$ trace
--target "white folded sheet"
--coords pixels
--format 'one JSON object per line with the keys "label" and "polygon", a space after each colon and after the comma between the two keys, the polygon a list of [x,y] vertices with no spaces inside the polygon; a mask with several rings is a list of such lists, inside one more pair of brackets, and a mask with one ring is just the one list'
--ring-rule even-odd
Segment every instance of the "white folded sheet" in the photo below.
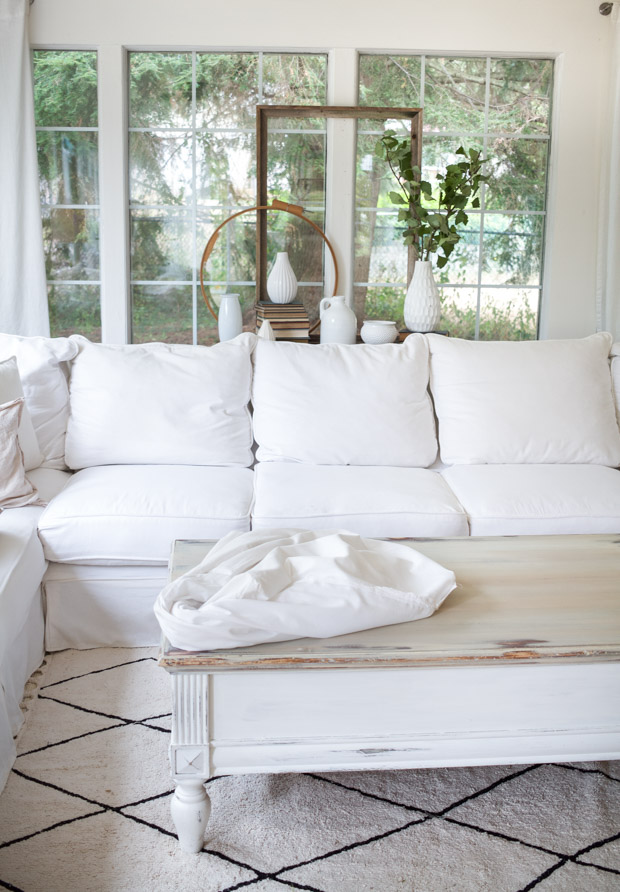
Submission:
{"label": "white folded sheet", "polygon": [[172,646],[189,651],[209,651],[305,637],[324,638],[429,617],[456,586],[454,574],[413,549],[399,543],[370,539],[345,531],[314,531],[290,529],[272,529],[230,533],[217,543],[199,565],[162,589],[153,608],[163,631]]}

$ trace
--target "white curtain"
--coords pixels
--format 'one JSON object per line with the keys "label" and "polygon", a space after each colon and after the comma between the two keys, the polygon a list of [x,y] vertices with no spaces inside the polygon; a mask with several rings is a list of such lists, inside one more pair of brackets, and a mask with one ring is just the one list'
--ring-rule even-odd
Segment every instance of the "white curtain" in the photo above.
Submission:
{"label": "white curtain", "polygon": [[0,331],[20,335],[50,335],[40,207],[31,65],[28,32],[29,0],[0,0]]}
{"label": "white curtain", "polygon": [[599,329],[608,330],[614,335],[616,340],[620,340],[620,3],[615,1],[610,23],[614,33],[613,37],[614,43],[610,83],[610,102],[608,120],[607,141],[602,180],[597,292],[597,322]]}

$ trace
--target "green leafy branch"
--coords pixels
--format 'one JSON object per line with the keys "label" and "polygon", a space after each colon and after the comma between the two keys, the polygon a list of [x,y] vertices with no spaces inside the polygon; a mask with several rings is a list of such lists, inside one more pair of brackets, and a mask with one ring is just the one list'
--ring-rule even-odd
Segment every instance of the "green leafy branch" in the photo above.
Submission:
{"label": "green leafy branch", "polygon": [[489,180],[481,171],[487,159],[480,158],[480,151],[473,149],[465,150],[461,145],[455,153],[463,159],[447,166],[445,173],[437,175],[436,195],[430,182],[421,179],[421,172],[418,166],[412,165],[411,142],[409,138],[399,140],[394,130],[387,130],[376,144],[375,154],[387,162],[401,190],[389,192],[390,200],[399,207],[398,220],[406,224],[403,234],[405,244],[416,246],[420,259],[429,260],[431,254],[442,253],[437,258],[437,268],[444,268],[461,235],[456,228],[468,224],[468,216],[465,211],[465,207],[480,208],[480,201],[478,195],[482,184]]}

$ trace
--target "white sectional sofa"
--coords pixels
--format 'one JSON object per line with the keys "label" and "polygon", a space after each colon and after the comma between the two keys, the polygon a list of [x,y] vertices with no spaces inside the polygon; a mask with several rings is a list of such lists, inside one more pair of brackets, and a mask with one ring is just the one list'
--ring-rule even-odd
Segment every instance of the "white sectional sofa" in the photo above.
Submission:
{"label": "white sectional sofa", "polygon": [[101,346],[79,337],[50,339],[0,335],[0,364],[15,356],[36,441],[25,470],[45,506],[32,504],[0,512],[0,786],[13,759],[12,737],[20,725],[19,701],[26,680],[48,649],[149,645],[159,640],[151,605],[165,580],[171,542],[178,538],[218,538],[233,530],[270,527],[345,528],[376,538],[610,532],[620,532],[620,412],[613,399],[620,391],[620,345],[612,349],[611,335],[601,333],[579,340],[518,343],[478,343],[414,334],[401,345],[312,346],[264,341],[248,333],[212,348],[177,345]]}

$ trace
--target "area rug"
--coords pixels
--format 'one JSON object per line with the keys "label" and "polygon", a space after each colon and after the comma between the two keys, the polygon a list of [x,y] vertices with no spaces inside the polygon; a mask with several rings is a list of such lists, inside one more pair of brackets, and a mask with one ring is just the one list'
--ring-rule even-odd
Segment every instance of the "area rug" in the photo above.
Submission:
{"label": "area rug", "polygon": [[496,892],[617,892],[620,888],[620,762],[381,772],[222,777],[207,784],[213,807],[203,851],[198,856],[181,853],[169,815],[170,778],[167,757],[170,716],[169,678],[156,664],[154,649],[66,651],[49,657],[18,742],[20,755],[0,800],[0,888],[28,892],[113,892],[117,890],[207,892],[308,890],[312,892]]}

